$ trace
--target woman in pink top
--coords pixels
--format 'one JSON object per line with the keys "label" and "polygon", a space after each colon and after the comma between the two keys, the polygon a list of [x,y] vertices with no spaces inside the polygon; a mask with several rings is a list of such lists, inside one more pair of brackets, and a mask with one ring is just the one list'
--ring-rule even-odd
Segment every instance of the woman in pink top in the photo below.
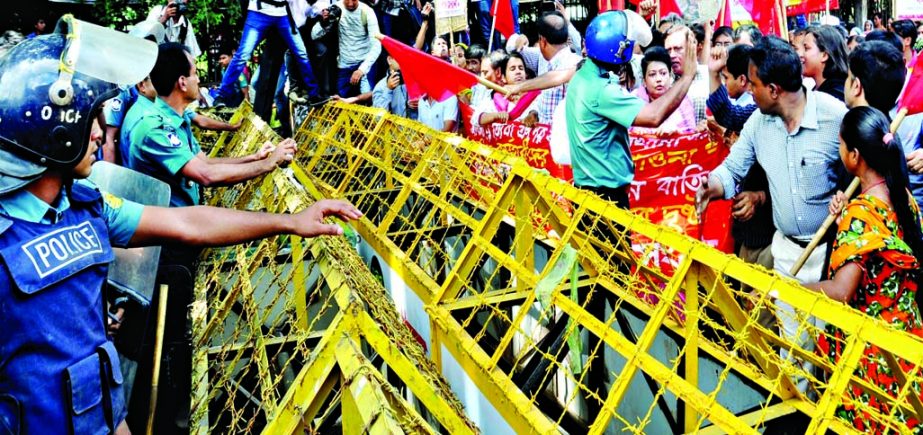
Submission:
{"label": "woman in pink top", "polygon": [[[654,47],[647,49],[642,61],[642,68],[643,86],[638,87],[632,93],[648,103],[662,96],[672,87],[674,79],[671,69],[671,64],[668,52],[663,47]],[[676,110],[656,129],[632,127],[632,131],[644,134],[667,134],[677,132],[692,132],[696,130],[696,121],[694,104],[687,95]]]}

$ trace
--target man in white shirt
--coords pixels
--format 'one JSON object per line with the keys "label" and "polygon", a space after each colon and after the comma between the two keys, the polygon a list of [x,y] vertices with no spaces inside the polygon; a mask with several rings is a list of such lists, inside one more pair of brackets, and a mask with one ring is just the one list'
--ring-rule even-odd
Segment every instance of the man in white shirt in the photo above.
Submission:
{"label": "man in white shirt", "polygon": [[326,9],[322,14],[322,20],[312,27],[311,35],[313,39],[319,39],[337,27],[339,38],[339,50],[338,63],[337,92],[340,97],[346,98],[356,96],[365,90],[370,89],[367,75],[381,53],[381,43],[373,36],[379,33],[378,23],[374,10],[369,6],[356,0],[342,0],[334,4],[343,10],[338,23],[330,23],[333,18]]}
{"label": "man in white shirt", "polygon": [[428,96],[425,96],[416,101],[411,100],[409,104],[412,109],[416,103],[418,111],[418,121],[438,131],[449,132],[456,132],[458,124],[458,103],[457,98],[453,96],[441,102],[435,100]]}
{"label": "man in white shirt", "polygon": [[256,46],[267,36],[267,32],[276,31],[295,58],[309,97],[308,104],[312,106],[324,103],[328,99],[320,95],[316,79],[307,57],[306,49],[295,25],[295,20],[288,13],[285,0],[250,0],[240,44],[225,72],[215,100],[214,107],[224,107],[233,92],[233,88],[246,63],[250,58]]}
{"label": "man in white shirt", "polygon": [[194,58],[198,58],[202,53],[195,36],[195,32],[190,23],[185,16],[187,9],[187,0],[169,0],[166,5],[162,5],[154,6],[149,13],[147,20],[160,22],[165,27],[165,40],[169,42],[178,42],[186,46]]}

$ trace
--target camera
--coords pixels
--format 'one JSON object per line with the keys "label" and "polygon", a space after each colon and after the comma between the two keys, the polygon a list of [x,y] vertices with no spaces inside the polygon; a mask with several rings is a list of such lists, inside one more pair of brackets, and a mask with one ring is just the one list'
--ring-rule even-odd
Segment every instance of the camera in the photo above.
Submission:
{"label": "camera", "polygon": [[331,22],[337,22],[341,18],[342,14],[342,9],[338,5],[334,4],[329,6],[326,10],[328,12],[328,16],[327,20]]}
{"label": "camera", "polygon": [[178,15],[182,15],[186,13],[188,10],[188,5],[186,0],[176,0],[172,5],[172,7],[175,7]]}

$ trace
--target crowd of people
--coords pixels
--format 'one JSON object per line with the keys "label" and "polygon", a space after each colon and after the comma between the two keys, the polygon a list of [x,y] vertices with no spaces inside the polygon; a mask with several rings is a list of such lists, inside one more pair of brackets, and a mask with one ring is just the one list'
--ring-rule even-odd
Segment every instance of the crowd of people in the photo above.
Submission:
{"label": "crowd of people", "polygon": [[[894,133],[888,130],[917,51],[918,24],[908,20],[883,21],[881,15],[851,30],[831,19],[789,32],[788,39],[763,34],[754,25],[715,26],[713,22],[689,23],[674,15],[652,22],[656,1],[643,0],[637,11],[611,11],[596,16],[581,35],[560,3],[537,18],[535,41],[519,33],[491,41],[486,16],[491,0],[477,0],[478,34],[435,35],[433,4],[407,0],[316,2],[312,4],[275,0],[249,0],[239,44],[225,44],[218,54],[224,77],[214,89],[201,89],[195,60],[202,54],[182,0],[168,0],[132,29],[133,49],[151,52],[152,65],[123,65],[118,58],[97,59],[125,71],[119,84],[76,70],[71,91],[59,88],[58,59],[68,52],[66,24],[47,36],[42,21],[26,39],[5,34],[0,67],[0,240],[5,279],[0,281],[0,316],[23,325],[0,334],[0,423],[33,431],[42,428],[53,432],[143,429],[148,407],[145,387],[127,401],[117,391],[118,358],[107,343],[100,291],[113,246],[163,244],[159,280],[182,283],[171,288],[171,309],[180,311],[192,298],[190,278],[201,246],[236,243],[283,232],[309,236],[341,233],[323,217],[357,218],[362,214],[346,202],[321,201],[301,214],[283,217],[202,208],[203,187],[232,185],[266,174],[292,160],[299,149],[292,139],[264,145],[256,154],[237,158],[210,158],[201,151],[192,128],[233,131],[240,127],[195,112],[193,103],[222,107],[252,100],[258,116],[288,120],[289,101],[312,108],[334,98],[377,107],[446,133],[516,121],[530,128],[542,123],[559,132],[570,152],[574,183],[625,209],[631,206],[629,191],[634,175],[629,134],[687,134],[718,128],[732,144],[729,157],[702,182],[695,199],[700,214],[713,199],[731,199],[736,254],[748,262],[760,264],[907,332],[923,337],[918,288],[923,247],[918,201],[923,200],[923,151],[919,142],[923,115],[908,116]],[[382,33],[507,89],[505,93],[478,84],[448,99],[411,98],[398,61],[383,50],[377,35]],[[102,194],[83,181],[96,159],[117,163],[163,181],[171,187],[170,208],[147,207]],[[189,396],[190,334],[182,320],[166,328],[166,359],[172,370],[157,426],[157,433],[184,432],[188,422]],[[836,362],[842,352],[841,332],[830,326],[822,337],[809,336],[792,307],[779,300],[776,327],[787,338]],[[50,394],[75,381],[94,383],[106,399],[98,412],[78,421],[63,410],[80,393]],[[73,291],[85,299],[46,319],[34,335],[36,319],[26,310]],[[829,214],[839,215],[838,223],[796,276],[788,273]],[[893,392],[897,381],[887,366],[872,364],[879,350],[869,345],[863,363],[870,381]],[[17,251],[16,246],[40,246],[54,232],[74,232],[65,253]],[[84,336],[61,355],[42,355],[28,350],[68,336]],[[101,316],[86,324],[62,324],[54,318],[82,317],[95,306]],[[858,427],[875,428],[867,413],[845,410]],[[850,199],[842,193],[852,176],[860,178],[861,193]],[[113,305],[109,333],[116,333],[124,310]],[[24,82],[35,83],[23,93],[3,92]],[[249,65],[257,46],[265,40],[259,60]],[[291,137],[293,126],[282,124],[282,137]],[[851,391],[854,401],[866,400],[860,391]],[[795,382],[807,394],[807,379]],[[42,122],[23,121],[38,114]]]}

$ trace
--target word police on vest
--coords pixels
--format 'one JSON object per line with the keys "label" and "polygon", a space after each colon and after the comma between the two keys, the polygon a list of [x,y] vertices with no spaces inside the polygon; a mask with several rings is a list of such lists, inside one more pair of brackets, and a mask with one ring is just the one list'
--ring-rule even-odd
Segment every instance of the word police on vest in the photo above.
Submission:
{"label": "word police on vest", "polygon": [[43,278],[86,256],[103,252],[95,229],[88,221],[78,225],[64,228],[44,235],[25,244],[21,248],[31,261],[38,275]]}

